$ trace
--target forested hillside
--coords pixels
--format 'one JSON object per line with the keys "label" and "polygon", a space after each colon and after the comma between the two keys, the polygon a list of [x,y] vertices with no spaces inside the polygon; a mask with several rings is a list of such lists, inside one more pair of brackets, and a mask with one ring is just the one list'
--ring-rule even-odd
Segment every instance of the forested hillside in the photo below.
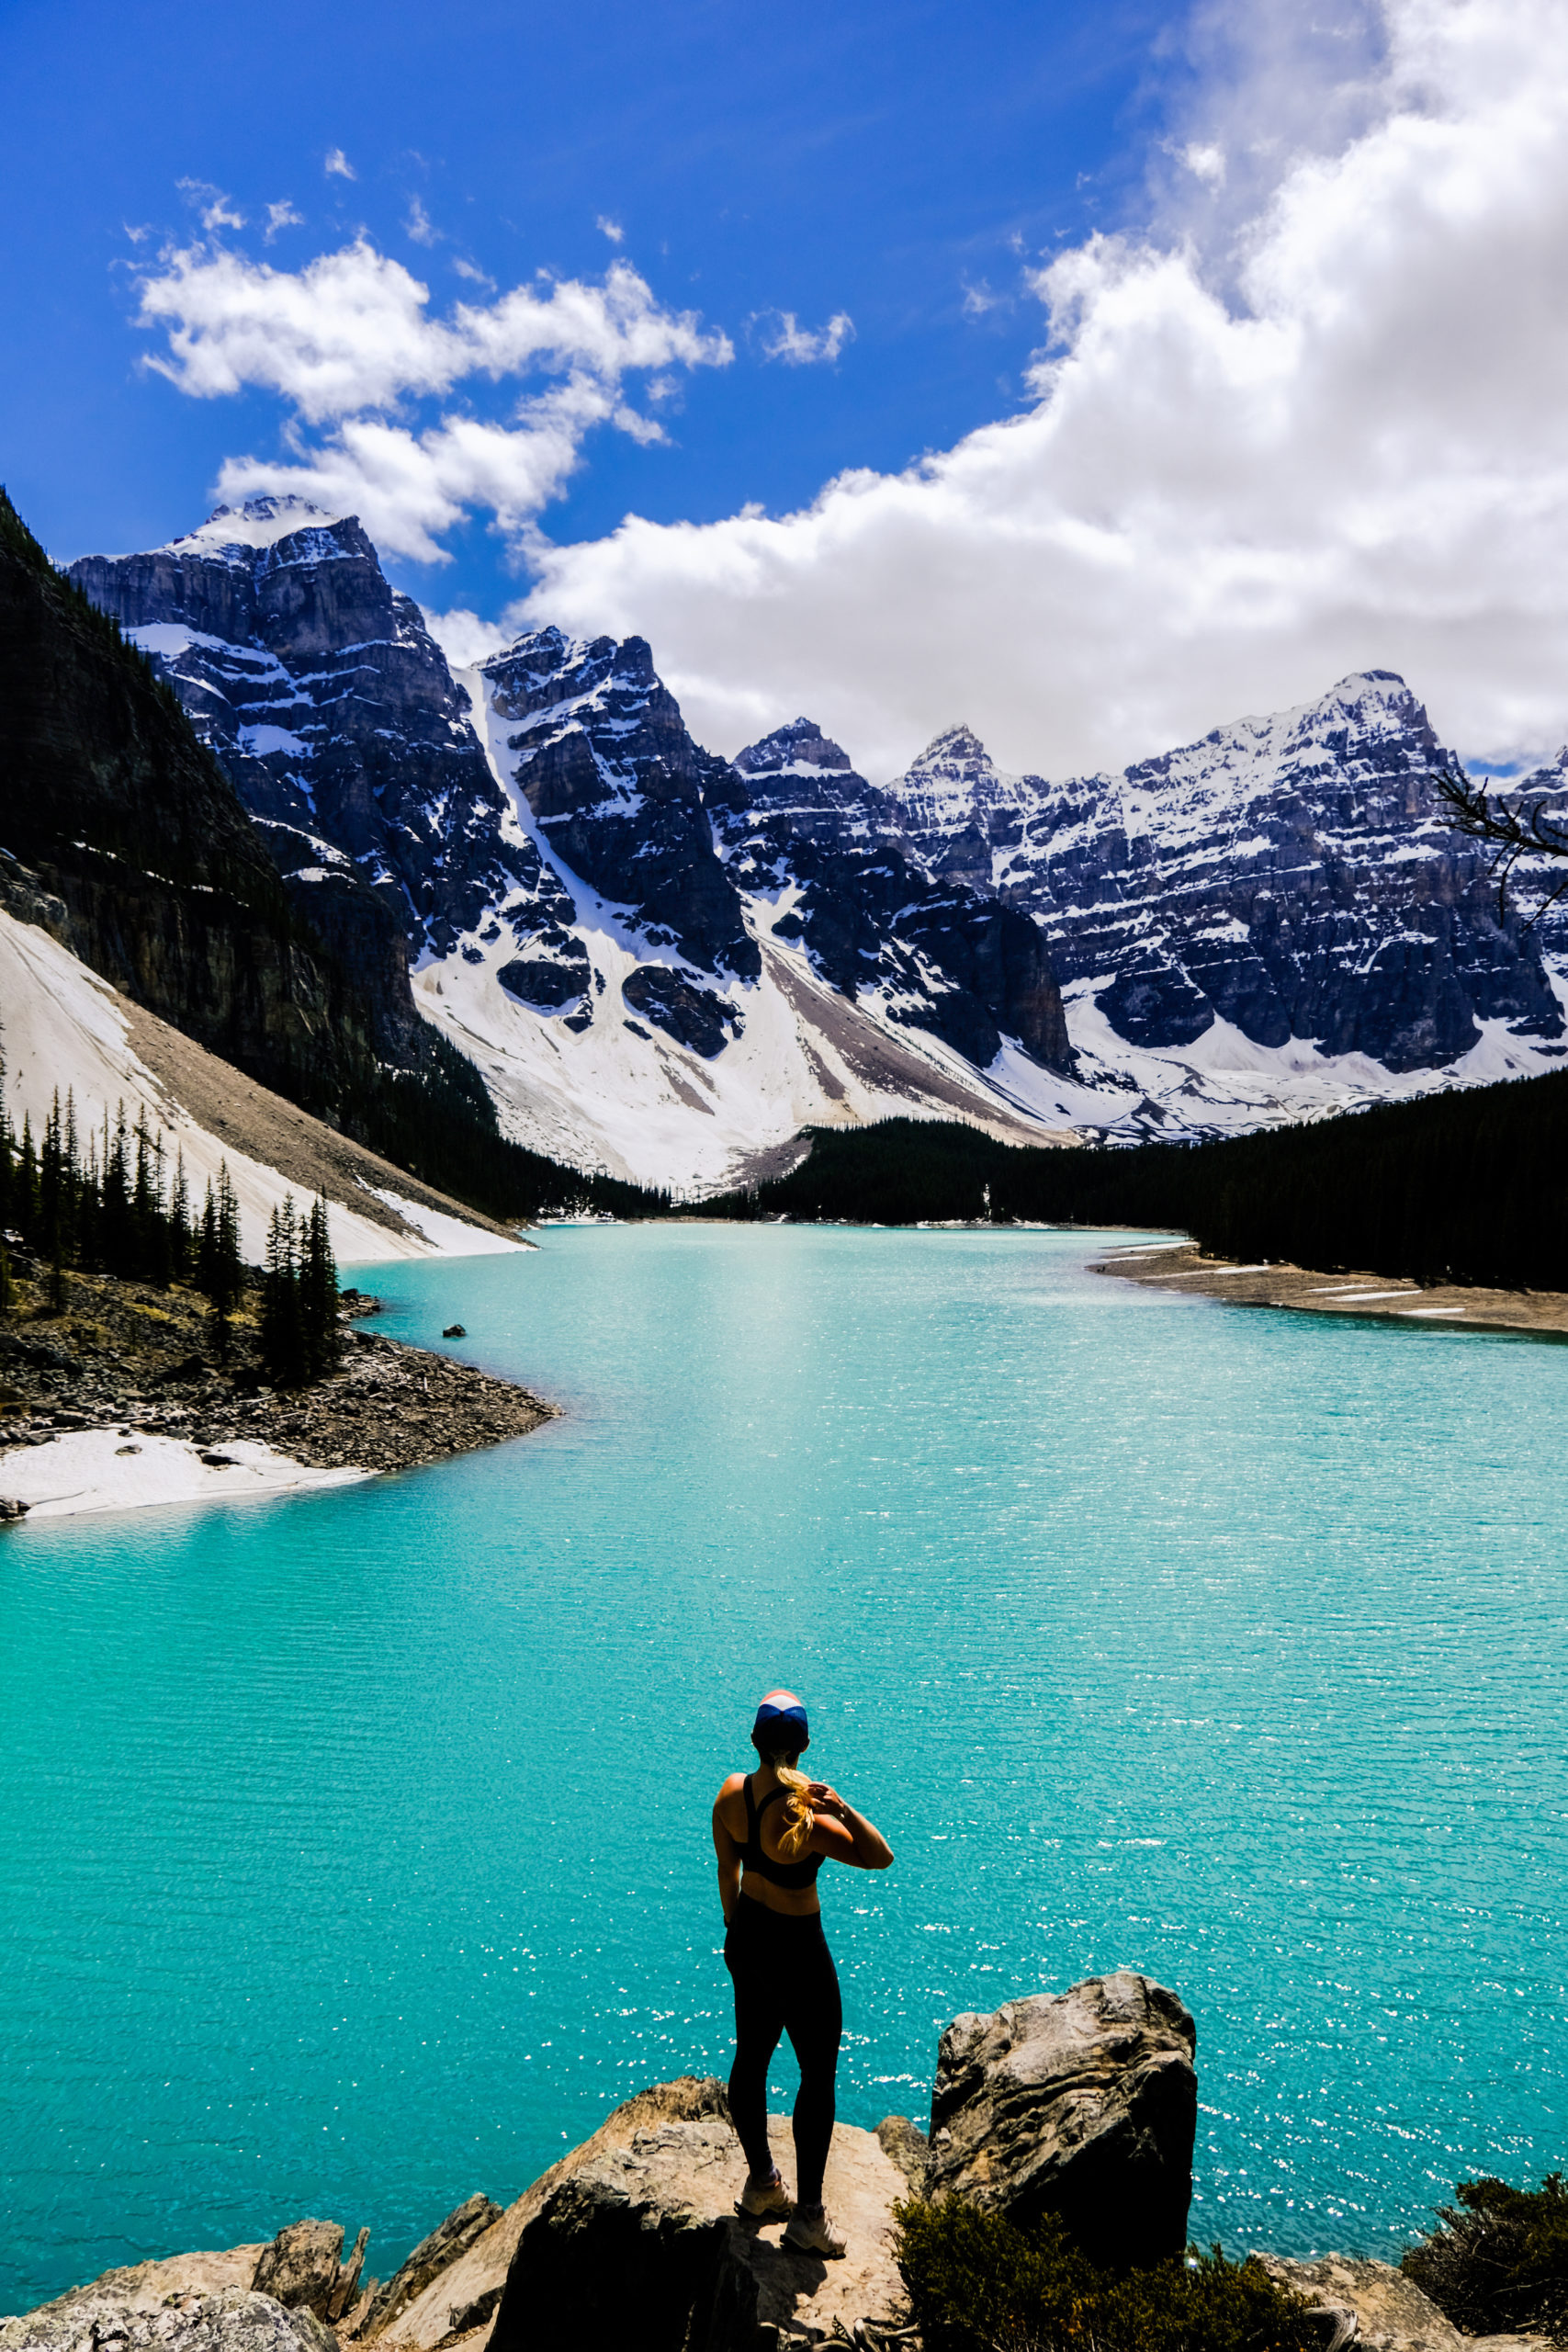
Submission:
{"label": "forested hillside", "polygon": [[817,1131],[809,1159],[792,1174],[709,1205],[712,1216],[897,1224],[947,1220],[1035,1221],[1170,1228],[1191,1233],[1204,1249],[1231,1258],[1284,1260],[1329,1271],[1357,1267],[1415,1279],[1568,1290],[1568,1072],[1372,1108],[1358,1114],[1200,1145],[1072,1149],[1010,1148],[967,1126],[897,1120],[867,1129]]}

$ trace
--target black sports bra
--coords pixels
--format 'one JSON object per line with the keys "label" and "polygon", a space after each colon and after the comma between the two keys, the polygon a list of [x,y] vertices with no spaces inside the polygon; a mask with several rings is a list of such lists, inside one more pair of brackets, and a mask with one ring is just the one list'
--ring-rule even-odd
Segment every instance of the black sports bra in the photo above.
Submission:
{"label": "black sports bra", "polygon": [[771,1791],[759,1806],[754,1800],[750,1775],[742,1782],[747,1814],[747,1838],[742,1849],[742,1860],[747,1870],[754,1870],[773,1884],[795,1891],[812,1886],[824,1857],[810,1854],[804,1860],[789,1863],[775,1860],[765,1853],[761,1839],[761,1815],[774,1801],[787,1797],[789,1792],[781,1785]]}

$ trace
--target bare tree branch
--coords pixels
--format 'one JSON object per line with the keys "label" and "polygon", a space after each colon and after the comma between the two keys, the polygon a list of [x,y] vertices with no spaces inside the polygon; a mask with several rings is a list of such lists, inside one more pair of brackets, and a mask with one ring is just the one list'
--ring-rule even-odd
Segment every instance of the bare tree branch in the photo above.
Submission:
{"label": "bare tree branch", "polygon": [[[1487,872],[1498,884],[1498,921],[1506,920],[1508,886],[1516,865],[1522,857],[1544,856],[1568,863],[1568,784],[1561,793],[1543,796],[1528,808],[1495,804],[1485,786],[1473,784],[1460,769],[1436,772],[1432,779],[1452,829],[1495,849]],[[1568,889],[1567,873],[1542,901],[1524,927],[1532,929]]]}

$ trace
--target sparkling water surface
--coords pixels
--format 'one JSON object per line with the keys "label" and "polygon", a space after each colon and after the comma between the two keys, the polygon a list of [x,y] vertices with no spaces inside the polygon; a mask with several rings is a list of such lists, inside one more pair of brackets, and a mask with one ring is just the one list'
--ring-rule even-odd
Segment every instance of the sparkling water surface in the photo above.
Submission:
{"label": "sparkling water surface", "polygon": [[1203,2241],[1390,2254],[1462,2175],[1484,2167],[1521,2181],[1568,2162],[1563,1931],[1568,1349],[1449,1329],[1247,1312],[1089,1275],[1094,1236],[686,1227],[551,1230],[536,1255],[380,1269],[390,1331],[426,1343],[460,1318],[465,1356],[536,1385],[567,1408],[561,1422],[489,1453],[324,1496],[23,1527],[0,1541],[1,2312],[144,2256],[261,2238],[306,2211],[370,2227],[378,2274],[475,2188],[504,2201],[636,2086],[685,2071],[728,2071],[730,2021],[707,1815],[763,1689],[784,1680],[809,1702],[814,1761],[886,1830],[896,1869],[822,1881],[849,2015],[840,2114],[925,2113],[940,2028],[955,2013],[1126,1965],[1173,1985],[1198,2018],[1201,2109],[1192,2233]]}

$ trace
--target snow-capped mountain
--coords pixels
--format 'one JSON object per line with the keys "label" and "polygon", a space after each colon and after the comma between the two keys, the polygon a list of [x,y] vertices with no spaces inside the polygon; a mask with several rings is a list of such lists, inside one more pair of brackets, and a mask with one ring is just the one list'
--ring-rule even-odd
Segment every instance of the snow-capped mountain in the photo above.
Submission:
{"label": "snow-capped mountain", "polygon": [[154,657],[262,824],[296,895],[341,952],[359,941],[362,966],[391,938],[414,974],[386,978],[476,1062],[515,1139],[584,1167],[701,1190],[779,1163],[801,1126],[908,1112],[976,1118],[1010,1136],[1213,1133],[1547,1066],[1564,1053],[1562,1007],[1537,933],[1498,917],[1482,852],[1444,830],[1430,778],[1448,760],[1415,695],[1392,673],[1367,672],[1306,707],[1235,725],[1119,775],[1053,782],[998,772],[970,729],[949,729],[892,785],[877,788],[805,717],[724,762],[694,743],[642,639],[579,641],[542,628],[475,670],[453,674],[413,604],[389,586],[361,526],[285,500],[260,500],[148,555],[84,559],[73,574]]}
{"label": "snow-capped mountain", "polygon": [[648,1182],[714,1185],[768,1164],[805,1125],[913,1111],[978,1118],[1020,1141],[1064,1129],[1072,1113],[1056,1080],[1069,1055],[1058,992],[1033,922],[973,892],[934,888],[897,853],[855,849],[849,876],[761,871],[735,770],[694,744],[642,640],[579,642],[545,629],[455,679],[413,604],[390,587],[360,526],[287,499],[218,513],[191,535],[141,556],[82,559],[72,575],[154,658],[257,818],[299,902],[341,952],[377,922],[397,923],[414,967],[414,1002],[480,1067],[509,1134],[556,1157]]}
{"label": "snow-capped mountain", "polygon": [[1221,1023],[1269,1053],[1310,1042],[1325,1060],[1355,1056],[1395,1076],[1446,1069],[1505,1026],[1522,1051],[1561,1050],[1564,1017],[1538,940],[1515,913],[1500,922],[1484,851],[1449,831],[1432,777],[1457,762],[1439,743],[1420,702],[1394,673],[1376,670],[1347,678],[1314,704],[1216,729],[1202,741],[1111,775],[1054,783],[1000,774],[967,729],[942,735],[886,793],[895,826],[922,864],[1029,910],[1042,924],[1068,998],[1091,1003],[1123,1045],[1162,1053],[1189,1048]]}

